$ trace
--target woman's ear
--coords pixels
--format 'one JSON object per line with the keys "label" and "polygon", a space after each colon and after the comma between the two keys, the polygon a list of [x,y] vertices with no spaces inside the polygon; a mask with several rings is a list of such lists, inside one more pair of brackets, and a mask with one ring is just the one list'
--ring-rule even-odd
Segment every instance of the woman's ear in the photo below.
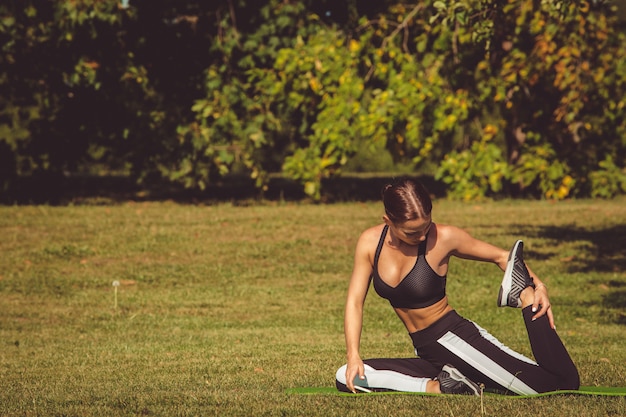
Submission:
{"label": "woman's ear", "polygon": [[383,220],[386,225],[391,226],[392,224],[391,220],[389,219],[387,215],[383,215]]}

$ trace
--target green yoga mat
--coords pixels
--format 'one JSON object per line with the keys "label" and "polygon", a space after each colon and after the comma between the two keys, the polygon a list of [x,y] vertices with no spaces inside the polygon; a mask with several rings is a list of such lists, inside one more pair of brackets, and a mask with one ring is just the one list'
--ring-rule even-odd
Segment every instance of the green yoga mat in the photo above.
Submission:
{"label": "green yoga mat", "polygon": [[[582,386],[577,390],[565,390],[555,391],[531,395],[505,395],[490,393],[484,393],[488,396],[504,396],[508,398],[532,398],[556,395],[581,395],[604,396],[619,396],[626,397],[626,387],[609,387],[587,386]],[[374,395],[410,395],[431,396],[442,395],[440,394],[419,393],[401,392],[381,392],[363,393],[355,394],[340,392],[335,387],[305,387],[301,388],[293,388],[285,390],[289,394],[312,395],[327,395],[350,396],[355,397],[365,395],[369,396]]]}

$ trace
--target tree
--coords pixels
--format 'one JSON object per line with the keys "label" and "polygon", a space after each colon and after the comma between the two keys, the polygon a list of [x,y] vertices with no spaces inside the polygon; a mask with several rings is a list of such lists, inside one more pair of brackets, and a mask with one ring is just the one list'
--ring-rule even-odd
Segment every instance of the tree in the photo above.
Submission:
{"label": "tree", "polygon": [[108,172],[129,172],[139,180],[158,174],[160,166],[179,156],[173,152],[176,127],[192,119],[191,103],[202,95],[203,72],[212,60],[206,45],[211,43],[214,22],[221,9],[194,2],[133,0],[128,8],[117,1],[86,0],[53,2],[38,0],[4,2],[0,7],[0,35],[2,43],[0,78],[0,141],[5,148],[4,158],[15,167],[12,175],[60,175],[65,172],[90,171],[95,164]]}
{"label": "tree", "polygon": [[[569,2],[504,1],[494,3],[475,17],[470,34],[458,30],[459,49],[477,33],[487,33],[489,37],[483,37],[485,54],[476,65],[472,96],[478,99],[475,103],[499,123],[484,124],[484,134],[465,148],[447,155],[439,174],[460,194],[471,195],[470,187],[458,182],[459,177],[469,184],[480,184],[481,173],[490,166],[508,164],[497,171],[523,189],[535,190],[545,197],[561,199],[571,195],[607,196],[626,191],[625,159],[613,160],[614,156],[623,154],[626,136],[623,114],[625,85],[624,33],[620,32],[614,15],[606,3]],[[456,16],[442,9],[443,14],[457,22],[470,10],[465,4],[459,3]],[[478,195],[499,189],[500,180],[496,178],[481,189],[474,190]],[[499,155],[493,143],[499,139],[506,143],[506,152]],[[603,182],[606,177],[613,178],[613,182]],[[483,29],[488,21],[488,30]]]}
{"label": "tree", "polygon": [[[375,18],[362,17],[358,25],[346,31],[322,24],[317,16],[309,14],[307,22],[283,15],[283,21],[300,22],[295,44],[286,43],[270,61],[244,70],[235,84],[245,87],[216,106],[221,86],[212,83],[213,106],[196,105],[206,144],[212,136],[225,137],[213,129],[223,121],[206,119],[207,109],[219,108],[219,117],[238,122],[237,138],[224,141],[232,148],[222,147],[218,165],[225,171],[239,157],[263,185],[268,158],[258,158],[259,150],[270,149],[284,161],[283,172],[302,182],[308,195],[321,198],[321,179],[338,174],[357,147],[381,143],[399,160],[411,160],[417,167],[429,161],[439,164],[436,176],[449,184],[452,196],[470,199],[503,191],[521,191],[558,199],[574,195],[610,196],[625,191],[624,156],[624,36],[617,29],[614,13],[606,3],[597,2],[592,5],[573,1],[465,0],[446,4],[440,1],[424,1],[413,6],[393,5]],[[290,7],[284,2],[272,6],[276,13],[282,13]],[[234,103],[243,103],[237,112],[230,112]],[[288,138],[278,146],[277,137]],[[244,114],[252,115],[243,126]]]}
{"label": "tree", "polygon": [[263,190],[271,173],[280,172],[300,182],[311,198],[323,198],[322,180],[337,175],[360,148],[383,149],[400,164],[411,164],[449,184],[449,195],[470,200],[500,193],[558,199],[573,196],[613,196],[626,191],[626,130],[624,108],[626,69],[626,42],[610,3],[600,0],[589,3],[570,0],[428,0],[411,4],[388,1],[375,2],[315,0],[229,0],[221,2],[155,0],[95,0],[61,1],[27,0],[0,4],[0,160],[2,177],[94,170],[94,163],[106,170],[129,173],[139,180],[159,177],[201,189],[236,171],[251,176]]}

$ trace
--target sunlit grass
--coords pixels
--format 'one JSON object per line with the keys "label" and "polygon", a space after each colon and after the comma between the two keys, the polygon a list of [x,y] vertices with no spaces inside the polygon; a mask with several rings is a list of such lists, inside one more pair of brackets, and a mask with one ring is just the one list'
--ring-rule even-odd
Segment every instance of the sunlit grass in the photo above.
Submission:
{"label": "sunlit grass", "polygon": [[[381,220],[379,203],[322,205],[272,204],[247,207],[186,205],[165,202],[92,207],[0,207],[0,415],[358,415],[446,415],[481,415],[480,401],[471,398],[367,397],[297,396],[284,393],[290,387],[332,385],[336,368],[344,362],[343,305],[355,241],[363,229]],[[460,225],[476,236],[508,249],[516,238],[524,238],[527,261],[549,286],[559,332],[579,367],[583,385],[626,386],[625,310],[626,304],[626,200],[609,201],[531,202],[508,201],[476,204],[436,201],[435,221]],[[492,265],[453,260],[449,275],[449,297],[456,310],[481,324],[515,350],[531,355],[519,312],[494,306],[501,273]],[[556,398],[531,400],[485,398],[486,415],[626,415],[625,398]],[[362,347],[363,357],[412,356],[410,340],[388,304],[372,292],[367,298]],[[113,281],[120,281],[115,308]]]}

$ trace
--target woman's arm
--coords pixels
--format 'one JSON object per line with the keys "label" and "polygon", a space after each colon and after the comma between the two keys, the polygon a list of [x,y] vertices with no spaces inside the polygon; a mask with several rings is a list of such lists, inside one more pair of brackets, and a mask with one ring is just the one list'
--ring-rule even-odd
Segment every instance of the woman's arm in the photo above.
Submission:
{"label": "woman's arm", "polygon": [[376,241],[372,242],[372,230],[370,229],[361,235],[356,247],[354,259],[354,264],[347,295],[344,320],[344,327],[347,356],[346,383],[347,387],[350,391],[355,392],[353,380],[357,376],[362,379],[364,378],[364,366],[359,353],[361,332],[362,331],[363,307],[369,286],[370,278],[372,271],[372,258],[371,254],[374,249],[370,246],[376,247]]}
{"label": "woman's arm", "polygon": [[[438,227],[439,232],[442,240],[448,249],[449,254],[461,258],[495,263],[503,272],[506,268],[506,265],[508,261],[509,251],[494,246],[488,243],[475,238],[462,229],[452,226],[443,225]],[[555,328],[553,315],[550,302],[547,293],[547,287],[531,269],[526,265],[535,286],[535,295],[532,310],[537,313],[533,316],[533,320],[547,314],[552,328]]]}

